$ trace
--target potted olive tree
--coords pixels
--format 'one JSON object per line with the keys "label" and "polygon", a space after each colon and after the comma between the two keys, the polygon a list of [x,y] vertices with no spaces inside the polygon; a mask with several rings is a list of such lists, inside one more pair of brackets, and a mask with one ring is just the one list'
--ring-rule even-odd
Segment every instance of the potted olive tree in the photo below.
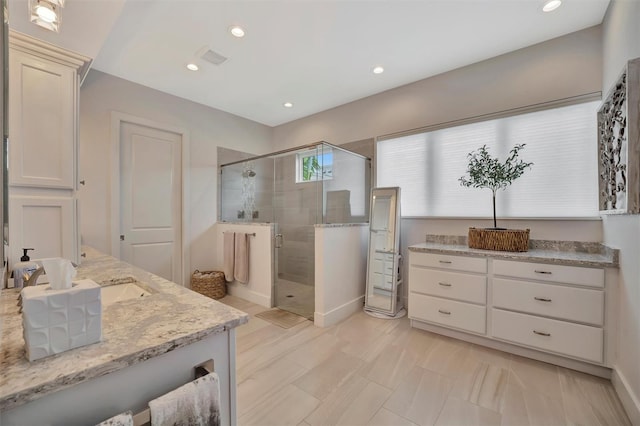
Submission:
{"label": "potted olive tree", "polygon": [[509,230],[497,227],[496,212],[496,194],[498,190],[504,190],[523,174],[526,169],[531,167],[534,163],[529,163],[519,159],[519,152],[524,148],[526,144],[516,144],[511,150],[506,160],[502,162],[497,158],[491,156],[486,145],[468,154],[469,162],[467,168],[467,174],[459,179],[460,184],[465,187],[482,188],[489,188],[492,192],[493,214],[493,228],[478,229],[474,228],[469,228],[469,247],[492,250],[515,251],[528,251],[528,244],[529,230]]}

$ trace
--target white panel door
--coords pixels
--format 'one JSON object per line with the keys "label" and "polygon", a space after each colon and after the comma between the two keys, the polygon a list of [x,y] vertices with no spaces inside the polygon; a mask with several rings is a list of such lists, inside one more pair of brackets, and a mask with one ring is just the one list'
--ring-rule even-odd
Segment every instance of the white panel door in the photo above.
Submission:
{"label": "white panel door", "polygon": [[10,60],[9,123],[11,131],[11,139],[9,184],[14,185],[74,189],[74,179],[76,122],[77,73],[75,69],[16,50],[10,49]]}
{"label": "white panel door", "polygon": [[121,256],[123,260],[150,272],[182,285],[181,226],[182,195],[181,168],[181,135],[162,130],[126,122],[122,122],[120,130],[121,234]]}

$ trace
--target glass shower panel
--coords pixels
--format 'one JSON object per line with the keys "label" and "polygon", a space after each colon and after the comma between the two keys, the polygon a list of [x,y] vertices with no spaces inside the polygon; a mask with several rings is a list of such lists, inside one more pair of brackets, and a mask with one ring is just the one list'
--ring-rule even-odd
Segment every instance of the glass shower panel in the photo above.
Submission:
{"label": "glass shower panel", "polygon": [[322,151],[319,146],[275,158],[274,205],[274,221],[276,225],[276,250],[275,305],[280,308],[313,320],[314,307],[315,243],[315,225],[322,216],[321,200],[322,192],[321,188],[322,180],[318,178],[322,171]]}
{"label": "glass shower panel", "polygon": [[315,225],[326,223],[350,223],[367,222],[368,217],[370,186],[370,160],[357,154],[323,142],[222,165],[220,169],[220,220],[228,222],[270,222],[275,224],[274,258],[275,266],[273,294],[275,307],[312,319],[315,311]]}
{"label": "glass shower panel", "polygon": [[326,224],[337,223],[364,223],[368,221],[369,200],[370,192],[370,160],[339,148],[328,146],[323,146],[324,156],[330,158],[332,163],[331,176],[322,180],[324,213],[322,222]]}

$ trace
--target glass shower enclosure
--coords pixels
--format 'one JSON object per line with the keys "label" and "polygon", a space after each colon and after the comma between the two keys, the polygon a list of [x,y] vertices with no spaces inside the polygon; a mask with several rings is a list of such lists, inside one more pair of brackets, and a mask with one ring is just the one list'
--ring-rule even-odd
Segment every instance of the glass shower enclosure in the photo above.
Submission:
{"label": "glass shower enclosure", "polygon": [[220,190],[219,219],[224,222],[273,223],[275,230],[272,247],[275,252],[273,299],[276,307],[313,320],[315,303],[315,224],[363,223],[368,221],[371,174],[371,159],[325,142],[319,142],[308,145],[226,164],[220,167]]}

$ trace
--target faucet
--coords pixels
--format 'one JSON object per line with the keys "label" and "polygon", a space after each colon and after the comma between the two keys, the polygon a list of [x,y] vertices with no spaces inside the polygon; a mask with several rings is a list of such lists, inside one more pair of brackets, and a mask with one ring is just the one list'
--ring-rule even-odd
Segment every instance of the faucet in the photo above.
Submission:
{"label": "faucet", "polygon": [[37,269],[30,274],[26,273],[23,274],[23,278],[24,286],[28,286],[37,285],[37,281],[40,275],[42,275],[45,271],[43,267],[38,267]]}
{"label": "faucet", "polygon": [[[45,271],[43,267],[39,267],[30,274],[26,272],[23,275],[23,281],[25,287],[34,285],[33,286],[37,285],[37,281],[39,277]],[[19,306],[19,313],[22,313],[22,293],[18,297],[18,301],[17,306]]]}

